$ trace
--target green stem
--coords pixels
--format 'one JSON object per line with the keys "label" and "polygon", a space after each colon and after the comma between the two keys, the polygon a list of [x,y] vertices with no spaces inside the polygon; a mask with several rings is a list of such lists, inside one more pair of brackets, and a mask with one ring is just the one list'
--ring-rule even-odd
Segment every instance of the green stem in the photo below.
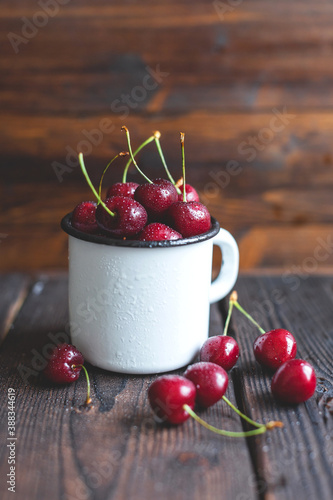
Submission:
{"label": "green stem", "polygon": [[222,398],[238,415],[252,425],[256,427],[261,428],[263,425],[265,428],[265,424],[260,424],[254,421],[250,418],[245,415],[239,410],[224,396],[222,396]]}
{"label": "green stem", "polygon": [[146,180],[148,183],[153,184],[153,183],[142,171],[137,164],[132,151],[130,140],[130,135],[128,130],[126,126],[121,126],[123,127],[120,129],[125,131],[128,145],[129,152],[131,157],[131,159],[136,168],[139,172]]}
{"label": "green stem", "polygon": [[176,183],[171,174],[167,166],[162,150],[159,139],[160,137],[160,132],[157,131],[154,133],[155,143],[158,151],[165,170],[169,179],[175,187],[177,191],[178,194],[181,194],[181,192],[178,186],[176,186]]}
{"label": "green stem", "polygon": [[[143,148],[144,147],[155,139],[155,137],[153,136],[151,136],[139,146],[136,150],[133,155],[135,157]],[[130,157],[125,167],[123,175],[122,182],[125,183],[127,178],[128,169],[132,162],[132,158]]]}
{"label": "green stem", "polygon": [[235,307],[247,317],[259,330],[261,334],[262,334],[266,333],[264,329],[253,319],[253,317],[244,310],[237,301],[234,301],[233,303]]}
{"label": "green stem", "polygon": [[102,184],[104,177],[105,174],[109,167],[113,162],[116,159],[120,156],[125,156],[129,154],[128,152],[121,152],[115,156],[107,165],[104,170],[100,180],[99,189],[99,196],[101,199]]}
{"label": "green stem", "polygon": [[183,407],[186,412],[199,423],[209,430],[215,433],[223,436],[239,438],[249,437],[254,436],[265,433],[267,429],[265,425],[263,425],[259,428],[251,431],[240,432],[228,431],[216,428],[217,427],[212,426],[203,420],[186,404]]}
{"label": "green stem", "polygon": [[229,300],[229,306],[228,313],[224,328],[223,335],[224,336],[228,335],[227,334],[228,329],[231,317],[233,307],[234,303],[233,302]]}
{"label": "green stem", "polygon": [[180,135],[181,148],[182,156],[182,165],[183,183],[183,202],[186,202],[186,189],[185,170],[185,159],[184,144],[184,140],[185,134],[181,132]]}
{"label": "green stem", "polygon": [[99,195],[95,189],[90,179],[85,166],[84,164],[83,155],[82,153],[79,153],[79,162],[83,173],[87,182],[98,201],[113,218],[116,214],[113,212],[109,210],[109,209],[101,199]]}
{"label": "green stem", "polygon": [[84,365],[80,364],[78,365],[72,365],[72,368],[82,368],[85,374],[87,383],[87,394],[86,403],[87,405],[91,404],[90,389],[90,381],[87,370],[86,369]]}

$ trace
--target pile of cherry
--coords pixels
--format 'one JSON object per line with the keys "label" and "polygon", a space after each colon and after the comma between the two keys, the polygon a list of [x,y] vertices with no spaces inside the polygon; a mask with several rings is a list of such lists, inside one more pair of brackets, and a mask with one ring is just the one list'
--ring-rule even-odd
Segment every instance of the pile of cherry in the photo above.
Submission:
{"label": "pile of cherry", "polygon": [[[235,365],[239,357],[239,347],[235,339],[227,335],[229,324],[234,306],[247,317],[261,332],[254,342],[254,356],[258,363],[267,369],[275,372],[271,382],[271,389],[275,398],[283,403],[296,404],[306,401],[313,395],[316,387],[316,376],[313,368],[307,361],[295,359],[297,347],[295,337],[285,329],[275,329],[266,333],[250,314],[246,312],[238,302],[237,294],[234,290],[230,297],[228,314],[225,325],[223,335],[211,337],[201,346],[199,362],[188,366],[183,376],[177,375],[161,375],[148,388],[148,398],[151,406],[160,421],[178,425],[191,417],[208,429],[220,435],[232,437],[247,437],[261,434],[276,427],[283,427],[282,421],[271,421],[265,424],[256,422],[238,410],[225,396],[228,384],[227,372]],[[85,372],[87,383],[87,391],[86,406],[91,405],[89,376],[83,364],[84,360],[82,355],[73,345],[63,344],[55,347],[44,373],[47,378],[57,383],[69,383],[78,379],[81,369]],[[219,429],[210,425],[194,412],[194,407],[208,408],[222,399],[239,415],[256,429],[243,432],[236,432]]]}
{"label": "pile of cherry", "polygon": [[[172,177],[166,164],[159,140],[160,135],[158,131],[137,148],[133,155],[128,128],[122,127],[126,134],[129,152],[121,152],[112,159],[104,170],[97,193],[90,179],[84,164],[82,153],[79,154],[80,165],[83,173],[98,202],[85,201],[76,206],[72,214],[71,222],[73,227],[86,233],[93,234],[107,235],[113,238],[136,239],[143,241],[175,240],[189,237],[204,233],[211,228],[211,219],[209,211],[199,200],[198,194],[194,188],[185,182],[184,132],[180,134],[182,158],[182,178],[176,183]],[[169,180],[161,178],[150,180],[139,167],[135,159],[136,154],[145,146],[154,140]],[[115,159],[129,154],[130,157],[125,167],[122,182],[116,183],[109,187],[105,201],[101,197],[102,182],[106,172]],[[146,181],[143,185],[127,181],[128,168],[132,162],[136,168]]]}

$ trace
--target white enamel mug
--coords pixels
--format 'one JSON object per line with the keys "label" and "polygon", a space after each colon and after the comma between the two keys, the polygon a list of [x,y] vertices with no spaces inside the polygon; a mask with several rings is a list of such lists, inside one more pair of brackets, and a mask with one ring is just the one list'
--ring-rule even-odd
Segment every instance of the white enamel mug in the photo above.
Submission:
{"label": "white enamel mug", "polygon": [[[117,372],[132,374],[145,374],[171,371],[182,367],[192,362],[208,335],[209,323],[209,304],[227,296],[234,285],[238,274],[239,254],[236,242],[229,232],[219,228],[218,222],[212,218],[212,228],[202,235],[174,241],[152,242],[143,242],[131,240],[119,240],[82,233],[71,226],[69,213],[62,221],[62,229],[69,234],[69,307],[72,342],[82,353],[86,360],[97,367]],[[213,244],[219,246],[223,255],[221,268],[217,278],[211,284]]]}

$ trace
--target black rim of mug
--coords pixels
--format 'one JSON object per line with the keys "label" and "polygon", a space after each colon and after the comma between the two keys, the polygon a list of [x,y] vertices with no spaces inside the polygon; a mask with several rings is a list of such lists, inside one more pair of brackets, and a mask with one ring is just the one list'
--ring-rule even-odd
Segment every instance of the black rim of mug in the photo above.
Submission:
{"label": "black rim of mug", "polygon": [[61,224],[61,228],[69,235],[81,240],[93,243],[115,246],[142,248],[159,248],[183,246],[200,242],[213,238],[219,231],[220,227],[219,222],[213,217],[211,217],[211,226],[210,230],[202,234],[177,240],[159,241],[141,241],[133,239],[120,239],[112,238],[109,236],[89,234],[78,230],[72,226],[71,222],[72,212],[63,217]]}

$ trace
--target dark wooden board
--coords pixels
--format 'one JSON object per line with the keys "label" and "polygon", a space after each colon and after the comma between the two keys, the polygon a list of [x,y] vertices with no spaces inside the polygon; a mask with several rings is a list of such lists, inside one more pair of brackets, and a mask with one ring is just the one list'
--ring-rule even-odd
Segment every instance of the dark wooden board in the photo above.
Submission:
{"label": "dark wooden board", "polygon": [[[225,499],[235,499],[246,490],[249,499],[257,499],[256,486],[247,442],[243,439],[235,440],[219,438],[192,422],[180,427],[162,427],[154,422],[147,400],[147,388],[153,377],[125,376],[111,373],[88,366],[92,384],[93,409],[79,413],[78,409],[84,400],[86,388],[84,376],[68,387],[51,387],[39,374],[38,366],[43,367],[43,358],[39,357],[55,337],[64,341],[68,327],[67,306],[67,279],[42,277],[34,285],[1,349],[1,422],[6,423],[6,399],[8,386],[16,389],[17,434],[17,481],[16,498],[30,500],[39,498],[77,500],[83,498],[106,499],[144,499],[158,497],[162,499],[219,499],[222,491]],[[214,425],[236,430],[243,429],[239,419],[222,402],[202,414]],[[218,307],[213,306],[211,318],[211,334],[221,334],[222,322]],[[6,448],[1,450],[0,478],[5,478],[7,473]],[[6,440],[6,425],[1,425],[1,444]],[[232,379],[227,394],[235,402]],[[12,498],[2,483],[2,499]],[[241,463],[241,470],[235,475],[235,463]],[[23,371],[23,366],[36,372]]]}
{"label": "dark wooden board", "polygon": [[[310,361],[316,369],[318,380],[316,395],[306,403],[293,407],[276,404],[269,392],[270,375],[262,371],[253,359],[252,344],[257,334],[253,326],[243,319],[238,311],[234,312],[230,332],[235,335],[241,347],[241,358],[230,374],[229,398],[248,414],[261,422],[280,418],[286,427],[257,438],[235,440],[217,437],[191,421],[177,428],[164,428],[154,422],[147,400],[147,388],[153,377],[123,376],[88,366],[92,381],[93,410],[79,412],[80,406],[85,396],[85,381],[82,376],[75,384],[65,387],[50,386],[39,374],[43,359],[36,356],[56,339],[65,340],[68,332],[67,299],[67,278],[42,276],[35,282],[0,351],[2,399],[0,410],[1,421],[6,423],[6,395],[8,387],[15,387],[17,395],[17,498],[82,499],[144,499],[156,496],[162,499],[236,499],[285,500],[295,498],[330,500],[333,480],[332,473],[332,359],[333,335],[332,326],[333,278],[316,277],[307,279],[295,290],[278,277],[241,276],[236,286],[240,301],[267,330],[281,325],[293,331],[298,343],[298,355]],[[240,430],[243,425],[220,403],[201,414],[213,425]],[[211,307],[210,334],[221,334],[228,303],[222,302]],[[8,465],[6,459],[7,450],[4,446],[1,451],[1,478],[5,477]],[[6,424],[1,429],[1,443],[6,441]],[[22,372],[22,367],[37,369],[35,373]]]}
{"label": "dark wooden board", "polygon": [[[84,114],[77,117],[48,116],[40,117],[35,114],[27,119],[22,115],[4,114],[5,118],[0,124],[0,131],[3,162],[1,168],[3,180],[12,183],[19,180],[27,183],[33,179],[51,182],[55,189],[63,182],[74,182],[75,177],[81,179],[79,167],[75,167],[75,155],[82,149],[86,156],[87,169],[93,164],[98,172],[91,177],[96,183],[100,176],[98,166],[102,168],[115,154],[126,149],[126,138],[120,130],[125,123],[131,132],[133,147],[137,147],[157,129],[163,134],[161,140],[170,168],[181,175],[181,166],[179,142],[179,131],[186,132],[186,150],[187,166],[193,176],[204,182],[213,181],[209,173],[225,171],[231,161],[238,162],[241,168],[241,175],[231,175],[231,181],[224,187],[230,189],[235,180],[254,193],[264,186],[269,187],[295,183],[302,188],[307,187],[325,188],[332,183],[331,129],[333,125],[333,115],[328,111],[297,110],[279,105],[275,112],[271,109],[254,113],[241,112],[237,113],[205,110],[193,110],[179,115],[163,113],[158,109],[151,112],[139,114],[131,112],[126,117],[121,113],[110,113],[109,102],[105,102],[104,112],[88,117]],[[144,149],[139,162],[147,174],[161,173],[159,158],[153,145]],[[107,131],[89,142],[84,134],[100,128],[106,119],[108,123]],[[67,171],[57,177],[54,168],[54,161],[67,166]],[[284,116],[285,124],[275,121],[276,113]],[[67,164],[66,156],[68,150],[72,151],[72,162]],[[281,127],[278,133],[270,128],[270,124]],[[252,139],[257,146],[250,145]],[[262,174],[267,171],[267,178]]]}
{"label": "dark wooden board", "polygon": [[235,311],[233,319],[233,331],[240,345],[242,354],[241,360],[233,370],[233,378],[236,388],[240,391],[242,407],[258,421],[266,418],[283,421],[285,426],[280,433],[271,433],[264,444],[254,440],[249,443],[255,465],[261,498],[282,500],[296,498],[311,500],[315,498],[328,500],[332,497],[333,485],[333,372],[332,368],[333,350],[332,308],[333,290],[333,278],[319,278],[311,277],[299,282],[287,282],[280,277],[264,277],[258,278],[249,276],[238,279],[237,288],[240,302],[257,320],[266,331],[280,327],[293,332],[298,344],[297,357],[307,360],[314,366],[318,381],[315,396],[304,404],[290,407],[276,404],[270,392],[270,382],[272,375],[264,371],[254,360],[252,345],[259,331],[245,319],[239,312]]}
{"label": "dark wooden board", "polygon": [[0,346],[5,338],[28,293],[29,281],[30,281],[28,277],[20,274],[0,274]]}

